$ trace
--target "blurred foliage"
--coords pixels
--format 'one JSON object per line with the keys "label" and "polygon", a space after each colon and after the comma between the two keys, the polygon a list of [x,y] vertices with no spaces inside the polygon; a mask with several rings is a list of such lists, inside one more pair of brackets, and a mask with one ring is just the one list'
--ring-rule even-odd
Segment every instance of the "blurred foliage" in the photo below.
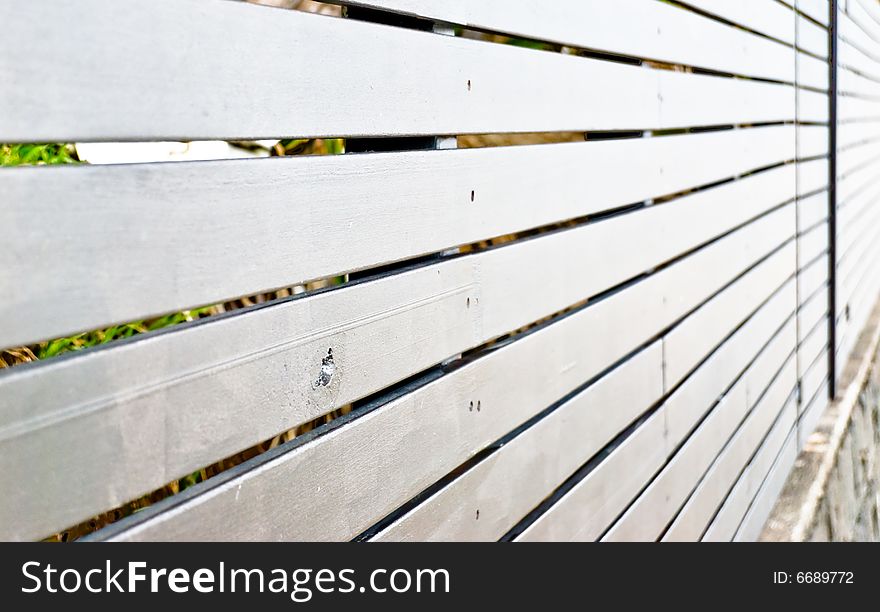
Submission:
{"label": "blurred foliage", "polygon": [[74,146],[66,144],[0,144],[0,166],[36,165],[57,164],[79,163]]}
{"label": "blurred foliage", "polygon": [[272,149],[272,154],[278,156],[307,155],[335,155],[344,153],[345,149],[344,139],[337,138],[335,139],[287,139],[279,141]]}
{"label": "blurred foliage", "polygon": [[212,314],[212,306],[196,309],[188,310],[149,320],[145,320],[113,326],[105,329],[88,332],[69,337],[57,339],[39,344],[34,352],[37,359],[49,358],[67,352],[104,344],[116,340],[130,337],[142,333],[153,331]]}

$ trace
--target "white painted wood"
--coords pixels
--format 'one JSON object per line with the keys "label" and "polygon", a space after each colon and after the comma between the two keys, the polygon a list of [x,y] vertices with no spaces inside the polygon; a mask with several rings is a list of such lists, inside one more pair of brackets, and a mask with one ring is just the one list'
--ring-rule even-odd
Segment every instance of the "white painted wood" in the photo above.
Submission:
{"label": "white painted wood", "polygon": [[682,437],[677,433],[668,431],[664,424],[668,422],[670,412],[694,403],[704,407],[699,398],[719,397],[730,383],[736,371],[742,370],[754,357],[768,337],[793,314],[787,302],[794,289],[794,282],[788,282],[784,288],[725,344],[647,420],[617,447],[609,456],[527,528],[518,539],[523,540],[593,540],[599,537],[626,507],[629,502],[661,467]]}
{"label": "white painted wood", "polygon": [[[706,406],[710,405],[750,363],[756,352],[757,335],[751,335],[742,329],[757,327],[757,322],[738,329],[735,335],[721,346],[724,350],[714,351],[698,371],[699,375],[691,375],[665,404],[667,439],[670,444],[668,450],[670,454],[696,425]],[[775,327],[764,329],[763,344],[796,310],[796,289],[794,279],[790,279],[758,312],[775,313],[764,315],[776,321]],[[781,252],[780,257],[789,256]],[[791,349],[795,348],[793,339]]]}
{"label": "white painted wood", "polygon": [[[821,388],[827,383],[828,375],[828,352],[825,350],[819,350],[815,358],[809,366],[801,379],[801,390],[802,404],[806,406],[811,403]],[[827,327],[820,325],[815,331],[819,338],[826,341],[819,346],[824,349],[827,344]]]}
{"label": "white painted wood", "polygon": [[[458,480],[442,491],[442,500],[432,504],[431,499],[413,515],[408,515],[390,527],[386,536],[391,539],[418,539],[423,538],[452,539],[471,539],[476,532],[480,538],[501,536],[512,524],[509,517],[505,527],[497,526],[494,531],[483,532],[483,524],[478,524],[471,516],[476,502],[471,501],[460,507],[462,495],[468,501],[473,494],[472,489],[483,484],[484,479],[496,469],[501,470],[494,489],[483,490],[481,497],[490,506],[493,500],[503,496],[501,492],[510,488],[516,474],[522,473],[521,465],[523,458],[514,467],[505,469],[492,462],[458,487]],[[718,318],[719,309],[713,306],[714,300],[697,311],[699,315],[691,316],[671,333],[676,334],[683,328],[693,326],[698,333],[706,331],[700,329],[703,320],[701,316]],[[740,281],[736,286],[725,291],[722,298],[727,302],[735,302],[737,307],[750,304]],[[794,348],[796,340],[794,320],[792,320],[785,335],[776,345],[787,356]],[[576,446],[587,446],[578,452],[579,462],[568,466],[570,472],[602,446],[587,445],[583,440]],[[531,500],[533,505],[542,499],[552,488],[545,484],[540,493],[531,495],[515,494],[514,498],[524,497]],[[762,276],[758,271],[767,264],[764,264],[746,277],[750,284],[762,281]],[[759,358],[761,372],[771,372],[771,363],[774,358]],[[553,449],[564,449],[566,444],[554,444]],[[785,266],[781,278],[785,278],[790,268]],[[666,356],[667,372],[669,371],[669,353],[667,348]],[[553,439],[559,436],[549,434],[542,439]],[[742,388],[747,395],[749,387],[744,383]],[[528,479],[533,485],[540,479]],[[532,506],[525,505],[522,514]],[[774,258],[786,265],[785,259]],[[620,426],[614,426],[612,421],[613,430],[619,430]],[[642,411],[648,406],[642,401]],[[558,478],[554,481],[558,484],[563,478]],[[490,509],[489,516],[496,516]],[[627,395],[620,394],[626,401]],[[488,529],[492,523],[485,523]],[[668,345],[668,338],[663,340]]]}
{"label": "white painted wood", "polygon": [[[820,388],[814,395],[812,400],[802,415],[798,425],[798,448],[803,449],[817,425],[820,418],[828,406],[829,402],[827,386],[827,382],[824,382]],[[827,378],[828,374],[826,369],[823,375]]]}
{"label": "white painted wood", "polygon": [[875,280],[875,270],[877,251],[876,242],[864,244],[864,240],[845,261],[838,265],[838,300],[836,317],[839,322],[843,318],[848,318],[847,327],[852,329],[851,339],[853,343],[861,329],[862,321],[855,315],[859,314],[866,315],[863,311],[857,309],[867,292],[872,291]]}
{"label": "white painted wood", "polygon": [[808,263],[812,261],[822,253],[828,251],[829,240],[828,228],[826,224],[820,223],[805,231],[799,237],[798,262],[798,269],[805,267]]}
{"label": "white painted wood", "polygon": [[749,460],[738,479],[701,538],[704,541],[729,541],[733,539],[751,503],[781,450],[789,438],[796,436],[797,404],[795,394],[792,393],[769,432]]}
{"label": "white painted wood", "polygon": [[662,464],[665,459],[663,444],[663,412],[658,410],[643,423],[597,466],[518,536],[515,541],[594,541],[599,538],[604,530],[625,507],[630,499]]}
{"label": "white painted wood", "polygon": [[[855,95],[873,99],[880,97],[880,82],[875,81],[864,77],[848,69],[838,69],[838,89],[841,95]],[[846,44],[841,41],[841,44]]]}
{"label": "white painted wood", "polygon": [[850,20],[864,32],[870,40],[873,48],[880,48],[880,23],[877,22],[871,13],[876,14],[876,6],[871,2],[863,2],[856,0],[846,7],[846,18]]}
{"label": "white painted wood", "polygon": [[838,33],[840,40],[864,50],[870,54],[876,45],[876,43],[867,32],[855,22],[849,14],[840,12],[838,20]]}
{"label": "white painted wood", "polygon": [[[0,277],[0,292],[9,297],[0,306],[0,346],[9,347],[118,323],[380,265],[581,216],[710,183],[794,157],[794,127],[780,126],[639,139],[518,147],[176,164],[150,164],[125,166],[8,168],[0,171],[4,205],[0,210],[0,238],[10,259],[17,262]],[[58,240],[57,227],[79,227],[77,241]],[[58,308],[57,295],[65,295],[64,308]]]}
{"label": "white painted wood", "polygon": [[688,0],[687,4],[711,14],[769,36],[793,44],[795,40],[795,20],[791,9],[775,2],[762,0],[710,0]]}
{"label": "white painted wood", "polygon": [[880,113],[880,103],[877,99],[852,96],[842,96],[838,99],[839,117],[843,120],[858,120],[864,122],[874,122]]}
{"label": "white painted wood", "polygon": [[564,404],[490,455],[375,536],[374,541],[482,541],[499,539],[569,476],[651,406],[662,394],[662,356],[660,343],[656,342]]}
{"label": "white painted wood", "polygon": [[821,189],[827,189],[829,176],[828,161],[826,157],[798,163],[797,176],[797,190],[798,194],[806,194],[814,192]]}
{"label": "white painted wood", "polygon": [[[744,418],[755,405],[781,367],[793,353],[797,341],[795,320],[792,316],[784,327],[752,361],[739,379],[715,402],[711,401],[698,407],[698,412],[707,412],[705,417],[656,477],[603,537],[607,541],[653,541],[661,538],[666,528],[672,521]],[[797,381],[791,369],[783,371],[787,378],[784,386],[790,390]]]}
{"label": "white painted wood", "polygon": [[484,0],[480,2],[457,0],[434,2],[427,0],[356,0],[345,4],[373,7],[419,17],[573,46],[750,76],[794,82],[792,50],[784,45],[729,26],[681,8],[654,0],[557,0],[552,6],[521,0]]}
{"label": "white painted wood", "polygon": [[875,122],[855,123],[844,123],[839,126],[837,137],[839,149],[845,149],[856,145],[865,144],[870,144],[880,140],[880,121]]}
{"label": "white painted wood", "polygon": [[842,223],[837,235],[838,248],[837,265],[838,271],[837,276],[848,286],[853,286],[848,284],[854,277],[854,270],[861,269],[871,261],[864,256],[876,243],[875,237],[876,233],[874,223],[880,222],[880,211],[876,205],[878,194],[875,188],[863,201],[854,200],[838,210]]}
{"label": "white painted wood", "polygon": [[[827,326],[828,308],[828,286],[823,286],[815,293],[800,304],[798,312],[799,344],[804,343],[808,338],[812,343],[814,334],[819,333],[818,326]],[[801,376],[807,365],[815,358],[818,351],[802,347],[801,351],[805,358],[801,360],[799,374]],[[815,342],[827,343],[827,328],[824,340],[820,338]]]}
{"label": "white painted wood", "polygon": [[798,53],[797,57],[796,76],[796,82],[801,87],[808,87],[820,90],[824,92],[828,92],[830,73],[827,59],[823,60],[804,53]]}
{"label": "white painted wood", "polygon": [[876,63],[880,48],[875,41],[865,34],[862,29],[847,19],[842,19],[839,24],[840,38],[838,46],[838,65],[852,70],[867,78],[876,80],[877,70]]}
{"label": "white painted wood", "polygon": [[795,0],[796,4],[798,10],[812,18],[820,24],[827,26],[829,20],[830,8],[828,0]]}
{"label": "white painted wood", "polygon": [[874,240],[869,247],[861,247],[858,257],[849,258],[858,262],[856,266],[847,265],[841,272],[838,279],[838,311],[836,315],[837,327],[837,364],[846,363],[880,291],[880,275],[877,270],[880,257],[880,248]]}
{"label": "white painted wood", "polygon": [[[22,515],[20,506],[50,498],[53,490],[68,500],[59,515],[84,518],[156,488],[162,484],[381,389],[456,354],[570,306],[706,242],[773,207],[790,196],[793,166],[787,165],[647,209],[406,273],[234,316],[136,340],[127,344],[14,370],[0,377],[0,447],[16,461],[1,477],[12,482],[26,474],[43,473],[44,499],[36,500],[23,493],[6,499],[9,508]],[[322,360],[332,348],[337,374],[331,385],[315,387]],[[41,449],[59,439],[82,441],[46,458]],[[253,396],[262,397],[259,419],[254,413]],[[224,406],[224,420],[213,419],[218,404]],[[780,211],[793,223],[793,205]],[[773,236],[778,244],[788,236],[785,230]],[[522,287],[543,287],[541,291],[523,293]],[[95,379],[113,381],[106,386],[94,385]],[[136,455],[136,467],[124,460]],[[95,482],[91,492],[82,481]]]}
{"label": "white painted wood", "polygon": [[824,190],[809,196],[803,197],[798,200],[798,214],[799,226],[805,230],[809,230],[817,225],[827,221],[829,204],[829,196],[828,192]]}
{"label": "white painted wood", "polygon": [[[880,245],[873,236],[873,231],[870,237],[866,236],[852,250],[843,262],[838,264],[838,304],[837,321],[846,320],[847,333],[847,350],[854,345],[876,299],[878,288],[878,258],[880,258]],[[876,212],[872,211],[873,218],[863,221],[867,227],[875,226],[880,221]]]}
{"label": "white painted wood", "polygon": [[[688,318],[687,322],[676,327],[664,337],[665,382],[669,388],[676,385],[709,354],[712,348],[718,345],[787,279],[791,277],[795,270],[796,252],[787,252],[785,257],[774,258],[752,271]],[[689,422],[681,425],[685,431],[691,426]],[[796,306],[796,295],[792,307],[792,312]],[[703,406],[695,406],[698,410]]]}
{"label": "white painted wood", "polygon": [[[826,27],[820,26],[812,21],[801,16],[797,16],[797,47],[821,58],[828,58],[828,31]],[[828,67],[826,62],[826,73]]]}
{"label": "white painted wood", "polygon": [[804,89],[799,89],[797,93],[797,110],[798,120],[805,122],[827,123],[829,114],[828,94],[820,92]]}
{"label": "white painted wood", "polygon": [[661,539],[665,541],[694,541],[699,540],[727,495],[736,482],[753,453],[787,407],[793,412],[794,406],[785,402],[793,394],[792,378],[796,376],[794,359],[790,358],[733,436],[718,455],[707,472]]}
{"label": "white painted wood", "polygon": [[787,438],[769,473],[759,490],[741,524],[734,535],[734,541],[756,541],[787,479],[798,453],[796,432],[792,431]]}
{"label": "white painted wood", "polygon": [[[147,4],[109,0],[85,0],[75,3],[26,3],[0,1],[0,31],[9,50],[0,66],[2,81],[17,83],[0,95],[0,142],[45,141],[247,139],[318,136],[350,136],[649,129],[793,119],[794,90],[790,86],[660,70],[391,27],[294,11],[277,11],[245,3],[216,0],[155,0]],[[32,45],[31,40],[62,40],[78,53],[60,55],[48,46]],[[27,93],[39,86],[43,103],[35,106]],[[194,32],[199,32],[198,45],[184,45]],[[241,44],[229,45],[229,32],[234,30]]]}
{"label": "white painted wood", "polygon": [[827,258],[819,258],[811,263],[805,268],[800,271],[799,277],[800,295],[804,297],[813,295],[824,285],[828,282],[828,265]]}
{"label": "white painted wood", "polygon": [[799,125],[796,127],[797,137],[797,159],[804,159],[822,156],[827,156],[829,151],[828,140],[829,136],[827,127],[820,125]]}
{"label": "white painted wood", "polygon": [[853,146],[844,150],[839,150],[837,155],[838,167],[837,171],[838,177],[837,183],[839,188],[838,207],[843,208],[853,195],[868,188],[875,178],[872,171],[874,164],[880,157],[880,153],[875,148],[875,144]]}
{"label": "white painted wood", "polygon": [[[170,512],[147,512],[121,525],[120,539],[204,539],[350,539],[492,442],[641,345],[718,290],[726,280],[777,245],[780,233],[792,224],[793,207],[786,207],[620,292],[465,366],[326,435],[317,438],[222,484],[209,483]],[[339,486],[323,488],[323,496],[300,495],[332,481]],[[467,411],[469,401],[482,401],[481,413]],[[590,342],[593,350],[583,351],[584,342]],[[278,508],[267,515],[262,508]]]}

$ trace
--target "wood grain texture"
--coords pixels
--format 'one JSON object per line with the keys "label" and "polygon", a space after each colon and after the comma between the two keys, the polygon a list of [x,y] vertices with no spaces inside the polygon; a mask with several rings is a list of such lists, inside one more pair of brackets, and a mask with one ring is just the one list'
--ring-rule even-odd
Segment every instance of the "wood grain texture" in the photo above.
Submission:
{"label": "wood grain texture", "polygon": [[[427,0],[354,0],[344,4],[375,8],[474,28],[511,34],[566,45],[716,70],[735,74],[793,82],[793,51],[784,45],[749,33],[679,7],[651,0],[617,0],[611,3],[600,0],[560,0],[550,6],[523,0],[493,0],[478,2],[455,0],[440,3]],[[768,1],[762,8],[774,10]]]}
{"label": "wood grain texture", "polygon": [[670,414],[703,409],[721,396],[740,371],[747,367],[766,341],[792,314],[794,283],[790,281],[766,305],[713,354],[660,408],[625,440],[599,465],[524,531],[518,539],[527,540],[565,539],[596,540],[627,507],[629,503],[662,467],[681,438],[681,434],[668,432],[666,427]]}
{"label": "wood grain texture", "polygon": [[797,438],[796,431],[791,431],[786,439],[772,467],[757,492],[733,537],[733,541],[756,541],[766,520],[777,500],[798,455]]}
{"label": "wood grain texture", "polygon": [[795,38],[795,23],[794,14],[791,8],[776,2],[760,0],[688,0],[686,4],[710,14],[731,22],[785,42],[794,44]]}
{"label": "wood grain texture", "polygon": [[[0,141],[178,140],[340,136],[384,136],[666,128],[793,119],[794,90],[790,86],[660,70],[359,22],[222,0],[156,0],[148,4],[114,0],[83,0],[77,3],[22,3],[0,1],[0,30],[9,50],[0,64],[1,80],[18,84],[0,95]],[[30,45],[27,41],[61,39],[78,52],[74,55],[58,54],[48,47]],[[41,105],[32,104],[27,92],[38,86],[43,93]],[[245,44],[229,45],[230,30]],[[199,44],[187,44],[195,31]],[[326,102],[328,91],[336,92],[331,103]]]}
{"label": "wood grain texture", "polygon": [[797,418],[797,397],[792,393],[787,400],[767,433],[754,449],[747,463],[709,525],[701,537],[702,541],[731,541],[735,536],[736,532],[778,455],[789,436],[795,435]]}
{"label": "wood grain texture", "polygon": [[[793,371],[795,360],[790,358],[765,392],[760,398],[714,460],[705,475],[661,538],[665,541],[697,541],[707,529],[730,491],[747,465],[750,458],[779,418],[785,419],[787,401],[793,394],[792,378],[796,375]],[[786,420],[789,429],[793,420]]]}
{"label": "wood grain texture", "polygon": [[602,538],[607,541],[651,541],[660,539],[681,508],[705,477],[714,460],[720,454],[743,420],[757,405],[759,400],[773,381],[778,372],[783,379],[780,383],[784,399],[797,383],[795,367],[781,368],[786,363],[795,364],[791,359],[796,343],[796,327],[794,318],[790,318],[786,324],[748,365],[746,370],[720,398],[700,407],[706,414],[661,471]]}
{"label": "wood grain texture", "polygon": [[[791,197],[794,167],[787,165],[643,210],[384,278],[142,338],[121,345],[4,372],[0,377],[0,446],[15,461],[3,478],[15,479],[38,468],[44,475],[44,498],[37,500],[23,492],[0,503],[4,516],[25,515],[42,531],[45,524],[70,523],[152,490],[162,484],[381,389],[470,348],[566,308],[694,248],[777,206]],[[337,371],[330,385],[315,386],[323,358],[332,349]],[[80,440],[62,452],[42,453],[59,439]],[[45,510],[45,499],[55,495],[67,500],[50,513]],[[793,223],[791,204],[780,212]],[[522,287],[543,287],[542,291],[523,293]],[[254,410],[254,396],[261,397],[260,410]],[[138,456],[137,465],[128,465],[128,456]],[[30,512],[21,512],[29,504],[38,504]],[[223,419],[217,419],[217,406],[222,406]]]}
{"label": "wood grain texture", "polygon": [[[10,297],[0,305],[0,346],[9,347],[299,283],[407,259],[461,245],[590,214],[717,181],[794,157],[794,127],[777,126],[641,139],[479,149],[236,161],[69,167],[7,168],[0,171],[0,187],[5,197],[0,213],[0,239],[14,262],[0,278],[0,291]],[[57,227],[77,227],[79,240],[58,241]],[[56,296],[65,295],[64,308],[58,308]]]}
{"label": "wood grain texture", "polygon": [[829,17],[830,6],[828,0],[795,0],[796,7],[801,12],[807,15],[820,24],[827,26]]}
{"label": "wood grain texture", "polygon": [[[336,430],[254,467],[228,482],[198,488],[178,506],[166,513],[159,507],[127,522],[106,537],[121,539],[173,539],[183,534],[196,539],[347,539],[355,536],[486,446],[610,366],[702,302],[755,259],[777,247],[780,235],[794,222],[790,207],[772,214],[628,288],[455,371]],[[331,480],[341,486],[322,489],[322,496],[300,495]],[[469,401],[482,401],[481,412],[468,411]],[[270,507],[284,509],[267,515],[261,509]],[[583,351],[585,341],[593,348]]]}
{"label": "wood grain texture", "polygon": [[662,394],[662,357],[660,343],[656,342],[562,405],[553,412],[494,452],[376,535],[374,541],[478,541],[497,540],[623,429],[649,408]]}

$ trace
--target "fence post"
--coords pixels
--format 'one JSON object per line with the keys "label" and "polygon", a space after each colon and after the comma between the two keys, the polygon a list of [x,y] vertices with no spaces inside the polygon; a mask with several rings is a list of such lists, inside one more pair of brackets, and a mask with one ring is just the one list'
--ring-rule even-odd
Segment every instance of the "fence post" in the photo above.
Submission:
{"label": "fence post", "polygon": [[829,162],[829,185],[828,189],[829,207],[829,219],[828,223],[829,241],[828,263],[829,269],[828,305],[829,309],[828,324],[828,345],[829,397],[833,400],[836,395],[837,375],[836,353],[837,349],[836,324],[836,314],[837,310],[836,299],[837,280],[836,276],[837,242],[836,170],[837,152],[837,35],[838,28],[837,19],[837,10],[838,0],[829,0],[830,15],[829,20]]}

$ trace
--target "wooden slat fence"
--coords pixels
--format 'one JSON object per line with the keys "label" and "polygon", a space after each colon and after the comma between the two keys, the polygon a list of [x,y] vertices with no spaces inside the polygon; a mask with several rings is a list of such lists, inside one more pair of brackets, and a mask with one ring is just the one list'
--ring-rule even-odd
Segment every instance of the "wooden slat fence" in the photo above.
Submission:
{"label": "wooden slat fence", "polygon": [[[542,4],[526,0],[340,0],[342,18],[223,0],[0,0],[0,142],[106,142],[345,138],[346,154],[217,161],[0,168],[0,293],[0,348],[17,347],[330,278],[337,284],[0,371],[0,538],[42,540],[326,415],[328,422],[88,535],[98,540],[598,540],[723,540],[756,538],[798,453],[833,395],[837,378],[879,294],[880,4],[871,0],[682,0],[559,0]],[[504,146],[466,148],[455,143],[489,134],[508,138]],[[31,40],[63,40],[69,54]]]}

